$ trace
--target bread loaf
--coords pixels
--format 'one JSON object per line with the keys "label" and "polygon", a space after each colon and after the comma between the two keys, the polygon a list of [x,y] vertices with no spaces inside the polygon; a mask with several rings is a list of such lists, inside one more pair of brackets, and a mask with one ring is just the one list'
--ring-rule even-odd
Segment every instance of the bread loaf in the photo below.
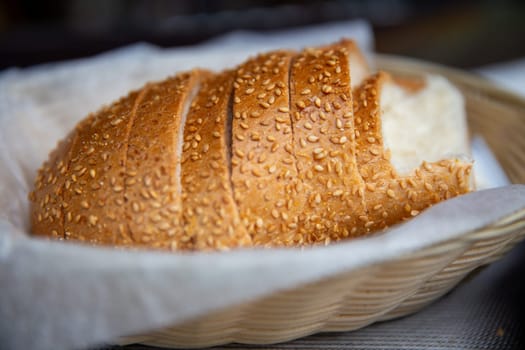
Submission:
{"label": "bread loaf", "polygon": [[176,250],[223,250],[238,247],[265,246],[297,246],[330,242],[369,234],[408,219],[435,203],[471,190],[471,162],[468,158],[468,139],[462,97],[452,85],[442,78],[429,76],[417,80],[400,78],[381,72],[372,75],[363,55],[351,40],[343,40],[332,45],[295,52],[277,51],[253,57],[235,69],[217,73],[199,70],[179,74],[160,82],[151,83],[86,118],[59,144],[39,171],[30,197],[32,229],[35,235],[100,245]]}

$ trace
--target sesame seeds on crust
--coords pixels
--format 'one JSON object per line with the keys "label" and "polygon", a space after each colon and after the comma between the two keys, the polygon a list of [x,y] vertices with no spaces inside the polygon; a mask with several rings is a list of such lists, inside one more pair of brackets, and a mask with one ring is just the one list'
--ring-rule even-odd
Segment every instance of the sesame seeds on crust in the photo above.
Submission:
{"label": "sesame seeds on crust", "polygon": [[124,196],[125,218],[133,245],[167,249],[185,249],[190,240],[184,235],[182,223],[182,208],[180,176],[177,172],[180,165],[179,143],[182,143],[180,130],[184,127],[183,122],[185,105],[189,105],[189,99],[196,88],[202,72],[198,71],[186,72],[158,83],[150,84],[141,102],[138,106],[129,137],[127,150],[126,171],[123,175],[125,195]]}
{"label": "sesame seeds on crust", "polygon": [[[238,211],[233,196],[230,179],[230,170],[228,164],[228,113],[234,75],[233,71],[228,71],[221,74],[213,75],[204,80],[198,93],[192,102],[184,130],[183,147],[181,162],[181,177],[184,237],[191,239],[192,249],[203,250],[217,249],[221,250],[251,245],[251,238],[244,226],[240,222]],[[220,137],[214,137],[213,133],[217,133]]]}
{"label": "sesame seeds on crust", "polygon": [[119,222],[125,213],[122,209],[123,195],[122,189],[124,180],[123,176],[128,134],[131,127],[133,109],[142,92],[136,91],[112,105],[104,108],[97,113],[84,120],[77,128],[77,136],[71,147],[72,155],[68,171],[65,175],[64,194],[63,198],[65,239],[81,241],[91,244],[115,244],[116,236],[119,229]]}
{"label": "sesame seeds on crust", "polygon": [[[323,242],[327,239],[334,241],[349,236],[353,227],[357,225],[358,217],[365,212],[362,196],[364,185],[356,166],[353,125],[347,115],[352,115],[352,97],[350,93],[350,80],[348,64],[348,52],[335,45],[326,48],[306,50],[293,59],[290,84],[291,112],[294,129],[294,141],[299,172],[298,176],[304,188],[301,194],[305,213],[299,225],[305,243],[314,243]],[[351,122],[344,123],[345,119]]]}
{"label": "sesame seeds on crust", "polygon": [[[366,63],[352,42],[343,41],[320,49],[307,49],[298,54],[280,51],[257,56],[234,70],[216,74],[200,71],[183,73],[158,83],[152,83],[83,120],[50,156],[37,175],[34,191],[30,194],[33,232],[54,238],[81,241],[92,244],[131,246],[178,250],[220,250],[244,246],[293,246],[309,244],[325,244],[345,238],[367,234],[415,216],[432,204],[468,191],[471,164],[454,159],[423,163],[407,176],[399,176],[390,162],[390,154],[384,147],[381,129],[380,90],[384,81],[391,78],[382,72],[368,79],[352,91],[355,62],[360,64],[361,74],[367,71]],[[409,91],[423,89],[421,82],[394,80]]]}
{"label": "sesame seeds on crust", "polygon": [[66,180],[64,175],[67,173],[71,156],[71,146],[76,136],[76,132],[74,129],[66,138],[58,143],[57,147],[49,156],[49,160],[45,162],[39,170],[35,180],[34,189],[29,195],[32,224],[32,232],[38,235],[47,235],[54,239],[63,239],[64,235],[64,215],[63,198],[64,184]]}
{"label": "sesame seeds on crust", "polygon": [[275,244],[277,238],[284,232],[294,232],[301,207],[297,201],[298,186],[295,153],[293,149],[293,134],[290,113],[288,83],[290,64],[293,54],[285,51],[278,51],[256,57],[241,65],[237,70],[234,88],[232,131],[232,180],[235,200],[239,209],[241,221],[252,237],[253,243],[258,245]]}

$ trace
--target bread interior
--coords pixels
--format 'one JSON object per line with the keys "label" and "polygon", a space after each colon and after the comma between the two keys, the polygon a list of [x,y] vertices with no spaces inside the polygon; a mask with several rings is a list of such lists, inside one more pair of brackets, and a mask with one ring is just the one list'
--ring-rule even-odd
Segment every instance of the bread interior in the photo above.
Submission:
{"label": "bread interior", "polygon": [[429,75],[424,78],[424,83],[420,88],[414,89],[405,87],[388,78],[381,89],[380,104],[382,119],[382,131],[385,149],[390,151],[392,164],[400,175],[407,175],[424,161],[431,162],[446,159],[464,159],[469,158],[469,151],[465,110],[463,95],[444,77]]}

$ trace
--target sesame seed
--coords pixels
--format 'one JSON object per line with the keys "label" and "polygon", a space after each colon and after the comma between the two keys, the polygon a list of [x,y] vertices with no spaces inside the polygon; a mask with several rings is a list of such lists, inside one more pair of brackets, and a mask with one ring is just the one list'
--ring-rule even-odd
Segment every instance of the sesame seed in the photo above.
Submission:
{"label": "sesame seed", "polygon": [[249,88],[245,90],[245,92],[247,95],[252,94],[255,90],[253,87],[251,88]]}
{"label": "sesame seed", "polygon": [[320,172],[324,171],[324,167],[322,165],[318,164],[317,163],[314,167],[315,170],[319,172]]}
{"label": "sesame seed", "polygon": [[376,142],[376,141],[375,137],[368,137],[367,140],[369,143],[373,143],[372,144]]}
{"label": "sesame seed", "polygon": [[376,156],[380,154],[380,152],[376,149],[370,149],[369,151],[371,154]]}
{"label": "sesame seed", "polygon": [[257,218],[255,222],[255,226],[258,228],[262,228],[264,224],[263,220],[261,219],[263,218]]}
{"label": "sesame seed", "polygon": [[252,111],[250,114],[250,117],[256,118],[260,117],[260,112],[256,111]]}
{"label": "sesame seed", "polygon": [[218,138],[222,137],[221,136],[219,132],[217,131],[213,131],[212,135],[214,136],[212,137]]}
{"label": "sesame seed", "polygon": [[300,146],[304,148],[306,145],[306,141],[304,139],[300,138],[299,140]]}
{"label": "sesame seed", "polygon": [[321,195],[318,193],[317,192],[314,198],[314,202],[317,204],[320,204],[321,202]]}
{"label": "sesame seed", "polygon": [[417,210],[412,210],[410,213],[411,216],[415,216],[419,214],[419,211]]}
{"label": "sesame seed", "polygon": [[276,122],[281,123],[286,123],[290,120],[289,119],[282,116],[279,116],[275,117]]}
{"label": "sesame seed", "polygon": [[387,196],[391,198],[395,198],[395,192],[393,190],[389,189],[386,192]]}
{"label": "sesame seed", "polygon": [[430,183],[426,182],[425,181],[424,186],[427,191],[431,191],[433,190],[433,186]]}
{"label": "sesame seed", "polygon": [[296,104],[297,107],[301,109],[307,108],[306,107],[306,106],[304,102],[302,101],[297,101]]}
{"label": "sesame seed", "polygon": [[432,165],[426,162],[423,162],[423,166],[425,170],[430,171],[428,172],[432,171]]}
{"label": "sesame seed", "polygon": [[332,92],[332,87],[328,85],[323,85],[321,90],[322,90],[323,93],[328,94]]}
{"label": "sesame seed", "polygon": [[274,91],[275,95],[280,96],[282,95],[282,90],[280,88],[276,88],[278,89],[274,89],[276,90]]}
{"label": "sesame seed", "polygon": [[88,217],[88,221],[90,225],[94,226],[96,225],[98,221],[98,217],[93,215],[91,215]]}
{"label": "sesame seed", "polygon": [[271,174],[275,172],[276,171],[276,167],[277,166],[273,165],[268,168],[268,172]]}
{"label": "sesame seed", "polygon": [[251,170],[253,171],[251,171],[254,176],[258,177],[262,177],[263,175],[263,174],[259,169],[255,168],[253,169]]}
{"label": "sesame seed", "polygon": [[333,196],[339,197],[340,196],[343,194],[343,190],[337,190],[333,192]]}
{"label": "sesame seed", "polygon": [[308,135],[307,138],[308,141],[311,142],[317,142],[319,139],[319,137],[315,135]]}
{"label": "sesame seed", "polygon": [[278,111],[281,112],[285,113],[289,112],[289,108],[287,107],[282,107],[278,108]]}
{"label": "sesame seed", "polygon": [[122,121],[122,119],[120,118],[118,118],[113,120],[109,123],[113,126],[115,126],[121,123]]}
{"label": "sesame seed", "polygon": [[321,99],[317,97],[316,97],[314,101],[315,106],[319,108],[321,107]]}
{"label": "sesame seed", "polygon": [[259,105],[264,108],[267,109],[271,106],[266,102],[260,102]]}
{"label": "sesame seed", "polygon": [[80,205],[82,205],[80,206],[86,209],[88,209],[90,206],[88,202],[84,200],[85,201],[81,201]]}
{"label": "sesame seed", "polygon": [[343,136],[339,139],[339,143],[342,144],[346,143],[348,140],[349,139],[345,136]]}
{"label": "sesame seed", "polygon": [[308,88],[305,89],[301,91],[301,95],[307,95],[311,93],[311,90]]}

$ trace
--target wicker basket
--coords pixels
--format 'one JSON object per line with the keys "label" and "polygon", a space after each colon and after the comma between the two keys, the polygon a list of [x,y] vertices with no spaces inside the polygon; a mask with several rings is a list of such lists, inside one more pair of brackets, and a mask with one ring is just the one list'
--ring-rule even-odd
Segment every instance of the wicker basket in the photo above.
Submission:
{"label": "wicker basket", "polygon": [[[288,341],[318,332],[356,330],[378,321],[387,320],[414,313],[446,293],[473,271],[501,257],[525,236],[525,210],[480,230],[377,265],[365,267],[294,289],[274,294],[253,302],[236,306],[189,322],[141,336],[124,338],[121,343],[139,343],[163,347],[203,347],[234,342],[252,344],[264,344]],[[377,56],[377,67],[401,75],[416,75],[422,72],[436,73],[446,76],[462,90],[466,98],[470,130],[475,134],[482,134],[513,183],[525,183],[525,100],[499,88],[480,78],[455,70],[421,62],[393,57]]]}

